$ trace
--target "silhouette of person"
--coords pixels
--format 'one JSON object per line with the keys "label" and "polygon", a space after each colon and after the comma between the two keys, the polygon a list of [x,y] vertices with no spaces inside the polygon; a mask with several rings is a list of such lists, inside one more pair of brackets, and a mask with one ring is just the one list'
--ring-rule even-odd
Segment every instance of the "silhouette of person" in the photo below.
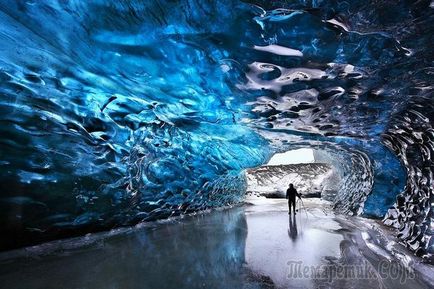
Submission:
{"label": "silhouette of person", "polygon": [[300,198],[301,197],[300,195],[294,187],[292,183],[288,185],[290,186],[289,187],[286,192],[286,199],[288,199],[288,204],[289,212],[287,213],[291,214],[291,206],[293,207],[294,215],[296,214],[295,206],[296,204],[296,197]]}

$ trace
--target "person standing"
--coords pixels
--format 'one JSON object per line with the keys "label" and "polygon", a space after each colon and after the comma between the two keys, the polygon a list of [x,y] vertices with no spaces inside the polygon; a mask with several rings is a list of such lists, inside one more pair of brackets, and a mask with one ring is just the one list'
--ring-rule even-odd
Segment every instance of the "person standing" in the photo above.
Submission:
{"label": "person standing", "polygon": [[290,183],[288,188],[286,192],[286,199],[288,199],[288,207],[289,211],[288,214],[291,214],[291,206],[292,206],[294,213],[295,216],[296,212],[295,207],[296,201],[296,197],[301,198],[301,196],[294,187],[292,183]]}

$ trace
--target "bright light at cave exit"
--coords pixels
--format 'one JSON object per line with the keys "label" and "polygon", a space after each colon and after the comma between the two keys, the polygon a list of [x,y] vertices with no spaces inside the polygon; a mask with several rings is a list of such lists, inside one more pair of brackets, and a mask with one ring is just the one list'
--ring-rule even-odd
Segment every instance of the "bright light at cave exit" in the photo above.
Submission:
{"label": "bright light at cave exit", "polygon": [[267,164],[268,165],[280,165],[291,164],[306,163],[310,163],[314,162],[314,158],[313,151],[314,150],[310,149],[302,148],[304,149],[300,149],[288,151],[284,153],[278,153],[274,155],[273,156]]}

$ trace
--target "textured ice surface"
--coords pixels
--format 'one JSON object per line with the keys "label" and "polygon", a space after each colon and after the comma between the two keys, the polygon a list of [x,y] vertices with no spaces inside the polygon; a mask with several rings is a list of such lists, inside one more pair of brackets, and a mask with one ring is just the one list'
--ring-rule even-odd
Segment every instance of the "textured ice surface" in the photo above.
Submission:
{"label": "textured ice surface", "polygon": [[236,203],[242,200],[246,184],[243,171],[267,162],[272,153],[303,147],[312,147],[323,152],[342,177],[341,189],[336,196],[335,207],[345,213],[381,216],[395,203],[395,208],[388,213],[386,222],[400,229],[402,241],[423,256],[432,249],[433,155],[432,40],[433,9],[428,1],[402,1],[391,5],[389,1],[215,1],[209,4],[199,0],[183,1],[59,1],[14,1],[0,0],[0,123],[0,201],[1,247],[6,248],[89,231],[99,230],[211,207]]}
{"label": "textured ice surface", "polygon": [[333,175],[333,169],[329,165],[320,163],[309,163],[307,164],[296,164],[269,166],[262,166],[258,168],[249,170],[246,172],[247,182],[247,191],[254,194],[284,198],[289,184],[292,183],[300,194],[309,194],[322,193],[324,197],[332,188],[336,184],[330,184],[331,180],[327,180]]}

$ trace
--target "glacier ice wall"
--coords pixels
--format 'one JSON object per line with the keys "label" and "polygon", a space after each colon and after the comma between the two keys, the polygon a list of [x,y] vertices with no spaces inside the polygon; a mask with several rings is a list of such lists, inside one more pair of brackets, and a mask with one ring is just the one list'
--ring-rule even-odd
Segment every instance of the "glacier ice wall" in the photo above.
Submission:
{"label": "glacier ice wall", "polygon": [[332,173],[332,167],[325,163],[303,163],[301,164],[273,165],[268,165],[253,169],[247,170],[246,174],[247,182],[247,192],[261,195],[266,197],[269,196],[284,198],[289,184],[292,183],[300,194],[305,195],[319,193],[323,193],[328,184],[328,179]]}
{"label": "glacier ice wall", "polygon": [[[242,169],[259,165],[270,158],[266,140],[239,122],[243,112],[231,90],[232,74],[219,67],[229,53],[219,46],[223,40],[230,50],[232,39],[224,40],[224,32],[232,28],[225,19],[244,17],[226,9],[230,3],[206,6],[197,14],[200,2],[194,3],[195,7],[188,8],[189,2],[174,3],[166,2],[163,9],[158,2],[130,1],[42,1],[0,1],[2,49],[0,53],[1,133],[1,182],[0,218],[2,247],[11,247],[84,232],[105,229],[212,207],[239,203],[243,197],[246,183]],[[209,14],[222,9],[223,17],[217,17],[206,26],[202,24],[203,13]]]}
{"label": "glacier ice wall", "polygon": [[434,215],[433,206],[434,202],[433,187],[433,179],[434,165],[433,161],[434,147],[434,131],[432,119],[434,118],[434,106],[428,94],[427,97],[410,101],[409,108],[405,113],[395,117],[396,121],[387,131],[385,135],[385,142],[399,157],[405,165],[407,172],[407,183],[404,190],[398,197],[395,206],[388,211],[385,217],[384,222],[399,229],[399,236],[409,248],[415,251],[418,255],[423,256],[434,253],[434,240],[433,236],[434,224]]}
{"label": "glacier ice wall", "polygon": [[0,123],[0,210],[1,248],[7,248],[214,207],[241,202],[245,188],[244,170],[265,163],[273,153],[301,147],[311,147],[324,152],[344,181],[335,197],[335,208],[350,214],[383,216],[392,205],[385,221],[400,229],[401,240],[421,255],[430,257],[432,229],[432,83],[433,7],[429,1],[402,1],[391,5],[390,1],[215,1],[211,3],[195,0],[169,1],[112,1],[92,0],[0,1]]}

